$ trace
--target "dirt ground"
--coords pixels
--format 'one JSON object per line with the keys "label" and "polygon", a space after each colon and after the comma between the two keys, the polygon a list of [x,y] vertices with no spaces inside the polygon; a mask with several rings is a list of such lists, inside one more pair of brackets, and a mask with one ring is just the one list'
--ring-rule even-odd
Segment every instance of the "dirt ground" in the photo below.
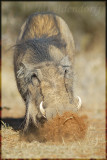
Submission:
{"label": "dirt ground", "polygon": [[[2,158],[12,158],[10,159],[17,158],[33,158],[31,159],[38,158],[91,158],[89,157],[96,158],[105,158],[105,125],[104,127],[105,122],[104,118],[98,117],[100,118],[93,118],[89,117],[92,111],[87,110],[86,113],[89,118],[88,127],[86,134],[81,138],[79,137],[78,139],[66,141],[63,137],[60,141],[56,141],[52,142],[53,141],[42,142],[38,142],[40,141],[34,139],[31,141],[26,141],[26,139],[20,137],[19,131],[13,130],[14,126],[19,125],[20,125],[21,120],[19,120],[19,123],[15,122],[15,118],[13,123],[12,118],[7,120],[8,119],[3,119],[3,122],[7,122],[9,125],[9,120],[12,127],[2,127]],[[53,139],[57,138],[59,138],[54,135],[53,134]],[[49,130],[47,130],[51,135],[52,137],[52,132],[51,134]],[[78,134],[73,131],[74,135]],[[81,110],[82,114],[84,113]]]}
{"label": "dirt ground", "polygon": [[[16,36],[9,34],[7,27],[7,32],[2,35],[2,44],[3,42],[2,51],[2,107],[2,127],[1,132],[2,144],[1,151],[2,159],[22,159],[28,158],[32,159],[36,158],[79,158],[90,159],[88,158],[104,159],[106,155],[106,130],[105,123],[106,125],[105,108],[105,96],[106,92],[105,87],[105,43],[104,30],[100,33],[98,33],[94,40],[87,49],[83,49],[86,42],[81,49],[77,51],[75,55],[74,78],[75,85],[74,86],[74,92],[81,97],[82,101],[82,106],[81,108],[74,117],[76,117],[75,120],[71,118],[73,115],[69,113],[63,118],[63,123],[66,123],[66,132],[65,135],[62,127],[58,134],[60,123],[56,117],[55,123],[49,122],[49,125],[45,126],[45,130],[41,130],[47,141],[41,141],[35,138],[27,142],[25,137],[20,137],[20,133],[19,131],[24,120],[25,110],[25,106],[18,92],[16,85],[13,69],[13,50],[6,51],[10,46],[14,44]],[[70,136],[70,138],[66,139],[66,134],[67,132]],[[56,120],[59,124],[59,126],[56,125]],[[56,127],[56,130],[52,130],[52,128]],[[12,25],[14,24],[14,21],[11,21]],[[84,128],[83,131],[80,131],[81,128]],[[74,138],[71,138],[72,134]],[[84,38],[82,36],[82,41]]]}

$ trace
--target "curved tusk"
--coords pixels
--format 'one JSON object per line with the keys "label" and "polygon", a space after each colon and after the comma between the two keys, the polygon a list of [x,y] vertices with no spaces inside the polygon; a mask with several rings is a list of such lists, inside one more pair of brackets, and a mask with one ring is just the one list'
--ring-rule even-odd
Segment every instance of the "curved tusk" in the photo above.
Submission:
{"label": "curved tusk", "polygon": [[40,104],[40,110],[43,116],[46,118],[45,109],[43,107],[43,100]]}
{"label": "curved tusk", "polygon": [[81,108],[82,102],[80,97],[78,96],[76,96],[79,102],[78,103],[78,107],[77,105],[78,110]]}

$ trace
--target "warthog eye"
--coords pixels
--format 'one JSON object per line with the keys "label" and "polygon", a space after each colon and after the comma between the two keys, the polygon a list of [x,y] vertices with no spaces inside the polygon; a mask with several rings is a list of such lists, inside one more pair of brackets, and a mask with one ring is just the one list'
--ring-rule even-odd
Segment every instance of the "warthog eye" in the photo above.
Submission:
{"label": "warthog eye", "polygon": [[65,75],[68,71],[67,68],[66,70],[65,68]]}
{"label": "warthog eye", "polygon": [[37,78],[37,75],[34,73],[31,77],[31,79],[36,78]]}
{"label": "warthog eye", "polygon": [[34,72],[31,76],[31,81],[32,85],[36,85],[34,84],[39,85],[40,80],[39,79],[35,73]]}

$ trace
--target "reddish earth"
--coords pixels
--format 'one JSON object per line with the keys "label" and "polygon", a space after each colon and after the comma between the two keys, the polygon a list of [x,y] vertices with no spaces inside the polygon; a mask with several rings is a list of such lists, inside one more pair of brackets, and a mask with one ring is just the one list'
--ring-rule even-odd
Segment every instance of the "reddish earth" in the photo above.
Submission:
{"label": "reddish earth", "polygon": [[76,141],[80,139],[83,139],[85,136],[88,126],[87,116],[83,115],[84,116],[78,116],[78,115],[71,112],[67,112],[63,113],[64,114],[60,116],[58,115],[54,118],[48,121],[43,125],[45,126],[40,127],[38,131],[35,131],[31,132],[23,137],[25,139],[28,141],[33,141],[31,140],[35,139],[41,142],[49,142],[47,141],[58,142],[58,143],[60,142],[62,143]]}
{"label": "reddish earth", "polygon": [[60,116],[58,114],[56,117],[49,121],[44,124],[44,126],[39,129],[39,137],[38,135],[39,140],[48,141],[59,142],[63,143],[61,142],[70,141],[74,141],[79,139],[83,139],[86,133],[87,127],[86,121],[87,117],[85,116],[81,116],[80,118],[77,114],[66,112],[64,114]]}

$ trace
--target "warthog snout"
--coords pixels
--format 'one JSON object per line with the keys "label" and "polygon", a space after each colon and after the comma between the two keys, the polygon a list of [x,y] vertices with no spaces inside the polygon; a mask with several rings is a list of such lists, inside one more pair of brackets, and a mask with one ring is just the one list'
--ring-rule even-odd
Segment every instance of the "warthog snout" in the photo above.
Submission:
{"label": "warthog snout", "polygon": [[75,108],[74,109],[70,103],[69,106],[61,107],[63,106],[58,107],[54,108],[56,107],[50,108],[50,107],[46,109],[43,107],[43,100],[40,105],[40,109],[41,113],[44,118],[48,119],[52,118],[58,114],[59,115],[61,115],[63,112],[73,110],[71,111],[75,110],[73,111],[78,111],[81,107],[82,102],[80,97],[78,96],[74,97],[77,99],[77,104],[75,104]]}

